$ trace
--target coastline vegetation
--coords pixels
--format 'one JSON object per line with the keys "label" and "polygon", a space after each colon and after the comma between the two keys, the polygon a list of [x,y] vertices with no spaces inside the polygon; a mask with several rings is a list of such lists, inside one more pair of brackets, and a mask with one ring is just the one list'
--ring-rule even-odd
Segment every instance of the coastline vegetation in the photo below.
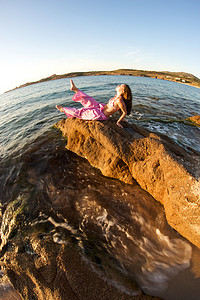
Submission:
{"label": "coastline vegetation", "polygon": [[7,91],[8,92],[24,87],[35,84],[48,81],[66,78],[69,78],[81,76],[87,76],[108,75],[123,75],[130,76],[147,77],[154,78],[171,81],[177,82],[190,85],[196,87],[200,88],[200,79],[197,77],[189,73],[181,72],[158,71],[148,71],[144,70],[128,69],[116,69],[118,70],[108,71],[97,71],[77,72],[73,72],[60,75],[54,74],[48,77],[32,82],[28,82],[17,87],[11,90]]}

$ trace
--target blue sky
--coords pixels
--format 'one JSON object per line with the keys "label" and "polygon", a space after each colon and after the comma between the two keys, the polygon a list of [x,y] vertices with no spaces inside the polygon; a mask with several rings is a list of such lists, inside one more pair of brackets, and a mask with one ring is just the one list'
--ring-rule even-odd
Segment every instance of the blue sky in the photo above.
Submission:
{"label": "blue sky", "polygon": [[127,68],[149,70],[181,71],[191,73],[200,78],[200,40],[199,36],[200,20],[200,0],[185,1],[145,0],[103,0],[99,1],[85,0],[70,1],[66,0],[0,0],[0,93],[13,88],[27,82],[34,81],[55,74],[62,74],[75,71],[104,70],[112,70],[120,68]]}

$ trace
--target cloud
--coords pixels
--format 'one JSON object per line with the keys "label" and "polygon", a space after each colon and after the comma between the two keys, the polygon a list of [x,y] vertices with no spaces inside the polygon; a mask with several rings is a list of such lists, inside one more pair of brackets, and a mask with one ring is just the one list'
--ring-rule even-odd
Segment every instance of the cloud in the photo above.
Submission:
{"label": "cloud", "polygon": [[134,48],[131,50],[127,50],[129,51],[125,52],[123,56],[127,57],[131,58],[129,57],[134,57],[142,52],[141,51],[139,48]]}

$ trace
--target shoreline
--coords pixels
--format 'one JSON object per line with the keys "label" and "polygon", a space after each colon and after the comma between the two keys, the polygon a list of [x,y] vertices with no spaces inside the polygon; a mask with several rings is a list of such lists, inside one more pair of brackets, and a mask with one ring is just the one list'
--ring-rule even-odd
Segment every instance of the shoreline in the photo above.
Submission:
{"label": "shoreline", "polygon": [[5,92],[6,93],[28,86],[33,85],[39,83],[55,80],[67,78],[72,78],[82,76],[88,76],[109,75],[122,75],[129,76],[142,77],[146,77],[158,79],[175,82],[191,86],[198,88],[200,88],[200,79],[192,74],[181,72],[158,71],[147,71],[143,70],[127,69],[117,69],[119,70],[107,71],[97,71],[77,72],[73,72],[60,75],[54,74],[48,77],[40,79],[40,80],[32,82],[28,82]]}

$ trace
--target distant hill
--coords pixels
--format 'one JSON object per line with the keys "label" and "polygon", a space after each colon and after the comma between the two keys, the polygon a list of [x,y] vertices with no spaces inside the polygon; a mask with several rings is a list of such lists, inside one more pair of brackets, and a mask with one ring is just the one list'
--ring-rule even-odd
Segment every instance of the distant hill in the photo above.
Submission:
{"label": "distant hill", "polygon": [[97,71],[79,72],[65,73],[67,74],[58,75],[54,74],[50,76],[37,81],[27,83],[6,92],[14,91],[13,90],[17,89],[31,85],[43,82],[60,79],[67,78],[71,78],[81,76],[87,76],[108,75],[126,75],[131,76],[148,77],[155,78],[172,81],[191,85],[200,88],[200,79],[197,77],[191,74],[183,72],[179,72],[159,71],[148,71],[144,70],[126,69],[117,69],[119,70],[107,71]]}

